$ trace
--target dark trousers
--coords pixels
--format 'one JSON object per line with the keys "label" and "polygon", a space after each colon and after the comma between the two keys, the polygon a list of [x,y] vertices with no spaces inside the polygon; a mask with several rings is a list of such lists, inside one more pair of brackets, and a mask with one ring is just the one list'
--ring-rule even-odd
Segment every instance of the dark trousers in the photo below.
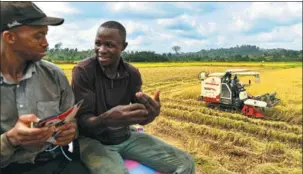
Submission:
{"label": "dark trousers", "polygon": [[67,155],[71,158],[72,158],[72,161],[67,160],[60,150],[60,148],[58,148],[51,153],[47,152],[42,152],[38,154],[35,160],[35,164],[29,163],[13,163],[4,168],[1,168],[1,174],[88,174],[90,173],[88,169],[84,166],[80,159],[79,148],[79,144],[77,140],[76,139],[73,143],[74,147],[74,153],[69,153],[67,149],[69,147],[64,145],[63,149]]}
{"label": "dark trousers", "polygon": [[35,164],[27,163],[22,164],[18,163],[14,163],[4,168],[1,168],[1,174],[89,174],[89,172],[85,166],[84,166],[80,160],[75,160],[69,161],[63,156],[62,156],[55,159],[45,163],[40,163]]}

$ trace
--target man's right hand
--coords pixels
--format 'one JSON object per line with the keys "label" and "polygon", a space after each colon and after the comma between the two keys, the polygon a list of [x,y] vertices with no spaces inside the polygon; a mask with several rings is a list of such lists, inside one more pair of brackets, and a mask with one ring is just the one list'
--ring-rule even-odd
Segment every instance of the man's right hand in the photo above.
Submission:
{"label": "man's right hand", "polygon": [[106,126],[112,127],[127,126],[134,124],[137,124],[147,119],[146,117],[148,114],[148,112],[146,108],[143,104],[135,103],[136,104],[124,105],[120,105],[113,108],[101,115],[100,117],[102,117],[106,124]]}
{"label": "man's right hand", "polygon": [[50,138],[55,130],[55,128],[54,127],[34,128],[30,128],[31,121],[32,122],[37,122],[40,120],[39,119],[36,115],[32,114],[28,114],[30,115],[25,115],[19,116],[19,118],[17,122],[14,127],[7,132],[7,137],[10,142],[13,146],[40,146],[44,144],[48,138]]}

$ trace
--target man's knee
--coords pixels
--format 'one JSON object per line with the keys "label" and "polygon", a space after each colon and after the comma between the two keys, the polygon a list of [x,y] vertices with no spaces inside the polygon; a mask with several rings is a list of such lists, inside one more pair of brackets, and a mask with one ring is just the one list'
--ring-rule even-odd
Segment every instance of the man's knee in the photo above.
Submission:
{"label": "man's knee", "polygon": [[78,140],[80,147],[80,156],[83,163],[90,169],[97,169],[101,167],[101,160],[100,156],[103,156],[101,155],[105,153],[101,151],[105,151],[105,150],[102,144],[99,142],[93,139],[85,137],[80,137]]}
{"label": "man's knee", "polygon": [[103,144],[102,144],[98,141],[97,140],[86,137],[79,137],[78,140],[80,148],[80,154],[81,158],[82,158],[91,154],[91,153],[98,154],[103,154],[105,150],[105,148]]}
{"label": "man's knee", "polygon": [[194,170],[195,166],[195,162],[193,158],[189,153],[188,156],[189,154],[188,167],[193,170]]}
{"label": "man's knee", "polygon": [[193,158],[189,153],[185,152],[183,152],[182,164],[184,168],[185,171],[188,171],[189,174],[193,173],[193,172],[195,169],[195,162]]}

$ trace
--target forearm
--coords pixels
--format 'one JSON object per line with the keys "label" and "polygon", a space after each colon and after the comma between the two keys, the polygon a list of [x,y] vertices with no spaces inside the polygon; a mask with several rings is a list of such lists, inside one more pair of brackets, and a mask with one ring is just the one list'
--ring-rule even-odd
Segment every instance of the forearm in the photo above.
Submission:
{"label": "forearm", "polygon": [[7,137],[7,132],[2,134],[1,135],[1,156],[0,160],[1,166],[2,167],[5,162],[7,165],[7,161],[11,158],[9,157],[12,157],[16,149],[16,148],[12,146],[12,145],[9,141]]}
{"label": "forearm", "polygon": [[81,118],[78,119],[78,124],[79,122],[80,127],[83,131],[83,128],[86,132],[95,133],[99,131],[108,127],[106,119],[102,116],[103,115],[98,116],[91,114],[80,115]]}

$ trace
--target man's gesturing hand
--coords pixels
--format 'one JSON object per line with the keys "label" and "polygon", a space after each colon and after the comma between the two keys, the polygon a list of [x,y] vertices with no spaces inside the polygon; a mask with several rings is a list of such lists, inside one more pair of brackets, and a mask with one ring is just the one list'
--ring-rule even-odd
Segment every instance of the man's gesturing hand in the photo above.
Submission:
{"label": "man's gesturing hand", "polygon": [[141,125],[145,125],[152,122],[160,113],[160,107],[161,109],[160,100],[160,91],[156,91],[154,94],[153,99],[147,95],[142,92],[138,92],[137,91],[136,96],[140,103],[144,104],[148,111],[148,115],[145,121],[140,122]]}
{"label": "man's gesturing hand", "polygon": [[133,124],[137,124],[145,120],[148,113],[145,106],[143,104],[135,103],[136,104],[126,105],[120,105],[113,108],[101,115],[104,119],[106,123],[107,126],[111,127],[128,126]]}
{"label": "man's gesturing hand", "polygon": [[7,137],[10,142],[13,146],[40,146],[47,142],[46,141],[46,140],[51,137],[55,129],[54,127],[34,128],[30,128],[31,121],[32,122],[37,122],[40,120],[39,119],[36,115],[32,114],[28,114],[30,115],[25,115],[19,116],[19,118],[17,122],[14,127],[7,132]]}

